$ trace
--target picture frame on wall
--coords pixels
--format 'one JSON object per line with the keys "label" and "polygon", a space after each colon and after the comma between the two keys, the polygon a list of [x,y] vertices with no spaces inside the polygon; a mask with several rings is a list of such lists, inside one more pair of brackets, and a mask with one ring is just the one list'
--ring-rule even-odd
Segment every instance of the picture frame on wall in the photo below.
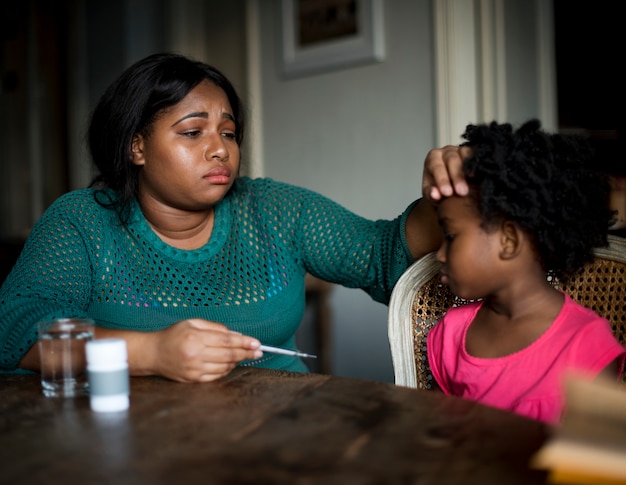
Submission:
{"label": "picture frame on wall", "polygon": [[287,77],[303,76],[325,71],[350,67],[355,65],[383,61],[385,54],[384,31],[384,0],[282,0],[282,73]]}

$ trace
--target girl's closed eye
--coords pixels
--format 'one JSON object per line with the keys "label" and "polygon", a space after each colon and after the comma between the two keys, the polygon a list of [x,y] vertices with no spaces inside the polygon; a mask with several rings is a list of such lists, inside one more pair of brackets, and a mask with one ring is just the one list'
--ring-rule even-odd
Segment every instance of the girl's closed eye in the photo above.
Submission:
{"label": "girl's closed eye", "polygon": [[454,237],[455,235],[451,232],[450,231],[446,224],[445,223],[441,225],[442,234],[445,241],[451,241]]}
{"label": "girl's closed eye", "polygon": [[224,132],[223,131],[222,136],[229,139],[234,140],[236,139],[236,133],[230,132]]}

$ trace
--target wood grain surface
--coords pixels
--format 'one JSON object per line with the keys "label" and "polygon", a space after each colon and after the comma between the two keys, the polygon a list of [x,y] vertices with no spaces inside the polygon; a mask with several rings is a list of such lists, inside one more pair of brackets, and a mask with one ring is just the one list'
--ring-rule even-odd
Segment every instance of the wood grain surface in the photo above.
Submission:
{"label": "wood grain surface", "polygon": [[205,384],[182,384],[155,377],[131,377],[131,403],[128,411],[101,415],[90,410],[88,396],[69,399],[43,397],[38,375],[0,375],[0,483],[183,484],[196,483],[271,484],[291,483],[392,484],[545,484],[545,473],[528,468],[529,457],[543,444],[549,430],[540,423],[471,402],[428,391],[414,390],[390,384],[316,374],[302,374],[240,367],[222,381]]}

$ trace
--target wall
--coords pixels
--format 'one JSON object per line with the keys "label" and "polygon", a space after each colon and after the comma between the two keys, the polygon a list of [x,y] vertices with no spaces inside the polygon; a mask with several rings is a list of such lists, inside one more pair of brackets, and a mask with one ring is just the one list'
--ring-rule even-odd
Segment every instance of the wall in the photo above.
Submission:
{"label": "wall", "polygon": [[538,115],[537,109],[540,95],[539,89],[527,89],[528,86],[536,87],[540,75],[536,63],[539,46],[537,44],[538,40],[537,25],[532,6],[526,0],[509,0],[506,4],[504,23],[505,24],[507,61],[506,65],[507,105],[508,116],[506,121],[518,124]]}

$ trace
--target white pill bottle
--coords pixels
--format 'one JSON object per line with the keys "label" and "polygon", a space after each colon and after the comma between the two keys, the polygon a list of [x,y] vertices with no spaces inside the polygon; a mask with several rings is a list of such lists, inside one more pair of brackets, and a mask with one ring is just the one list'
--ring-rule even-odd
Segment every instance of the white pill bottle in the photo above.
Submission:
{"label": "white pill bottle", "polygon": [[88,375],[91,410],[98,412],[114,412],[126,410],[129,406],[129,379],[126,340],[115,338],[106,338],[89,341],[86,346],[87,370]]}

